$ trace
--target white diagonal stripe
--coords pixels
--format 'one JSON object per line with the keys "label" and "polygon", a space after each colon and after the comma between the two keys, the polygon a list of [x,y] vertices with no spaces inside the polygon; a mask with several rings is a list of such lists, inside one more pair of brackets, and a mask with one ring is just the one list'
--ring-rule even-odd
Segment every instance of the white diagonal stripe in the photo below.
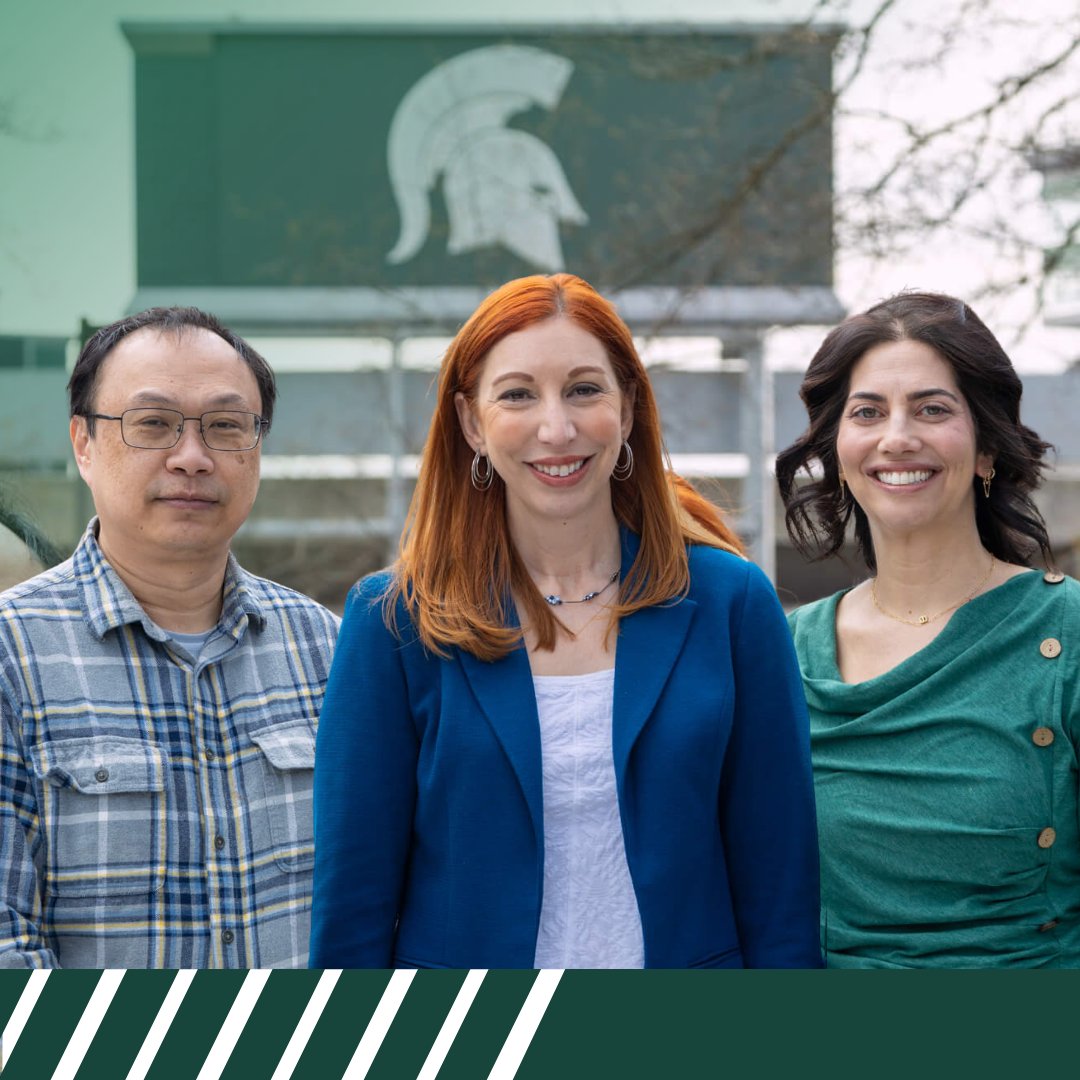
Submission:
{"label": "white diagonal stripe", "polygon": [[270,975],[270,969],[249,970],[196,1080],[219,1080],[224,1069]]}
{"label": "white diagonal stripe", "polygon": [[0,1037],[0,1047],[3,1055],[2,1062],[9,1061],[25,1025],[29,1018],[50,974],[50,969],[35,969],[31,974],[15,1008]]}
{"label": "white diagonal stripe", "polygon": [[513,1080],[540,1024],[563,973],[562,970],[540,970],[494,1065],[487,1080]]}
{"label": "white diagonal stripe", "polygon": [[174,978],[169,990],[144,1040],[139,1052],[128,1073],[126,1080],[144,1080],[185,996],[196,973],[194,970],[178,970]]}
{"label": "white diagonal stripe", "polygon": [[272,1080],[289,1080],[331,995],[341,973],[340,969],[324,970],[314,990],[291,1038],[274,1072]]}
{"label": "white diagonal stripe", "polygon": [[79,1021],[52,1076],[52,1080],[73,1080],[125,974],[123,969],[110,969],[102,972]]}
{"label": "white diagonal stripe", "polygon": [[469,970],[416,1080],[435,1080],[480,987],[486,974],[486,969]]}
{"label": "white diagonal stripe", "polygon": [[356,1049],[342,1080],[364,1080],[410,986],[416,969],[394,971]]}

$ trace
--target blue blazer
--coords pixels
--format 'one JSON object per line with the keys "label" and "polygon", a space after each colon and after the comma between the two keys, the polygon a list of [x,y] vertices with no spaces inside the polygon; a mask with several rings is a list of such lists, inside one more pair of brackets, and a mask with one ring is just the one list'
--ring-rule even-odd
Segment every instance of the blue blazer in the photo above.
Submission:
{"label": "blue blazer", "polygon": [[[532,968],[540,915],[544,856],[540,733],[529,662],[523,646],[492,663],[458,650],[444,660],[425,652],[399,607],[400,640],[386,630],[380,598],[390,578],[383,572],[362,580],[350,593],[326,692],[317,739],[315,782],[316,855],[310,962],[315,967]],[[640,611],[621,620],[616,649],[613,720],[614,764],[627,860],[641,916],[646,967],[820,967],[818,858],[806,706],[787,624],[771,585],[756,566],[717,549],[690,547],[691,589],[685,600]],[[622,573],[627,574],[638,549],[638,538],[624,531]]]}

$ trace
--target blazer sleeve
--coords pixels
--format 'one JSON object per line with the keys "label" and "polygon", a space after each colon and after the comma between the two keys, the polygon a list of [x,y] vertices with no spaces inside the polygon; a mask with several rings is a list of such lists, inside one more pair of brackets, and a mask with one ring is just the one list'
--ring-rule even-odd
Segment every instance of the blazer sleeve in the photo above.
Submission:
{"label": "blazer sleeve", "polygon": [[761,968],[809,968],[822,966],[819,938],[819,886],[818,849],[807,708],[789,628],[771,583],[753,564],[748,566],[745,588],[732,609],[732,645],[736,695],[732,730],[722,776],[720,817],[728,863],[730,886],[745,966]]}
{"label": "blazer sleeve", "polygon": [[[381,574],[356,585],[349,596],[328,681],[317,735],[314,789],[315,859],[310,966],[319,968],[390,967],[393,961],[395,927],[407,870],[415,802],[418,741],[410,709],[407,682],[402,660],[403,643],[385,626],[381,594],[388,580]],[[408,632],[407,616],[401,615]]]}

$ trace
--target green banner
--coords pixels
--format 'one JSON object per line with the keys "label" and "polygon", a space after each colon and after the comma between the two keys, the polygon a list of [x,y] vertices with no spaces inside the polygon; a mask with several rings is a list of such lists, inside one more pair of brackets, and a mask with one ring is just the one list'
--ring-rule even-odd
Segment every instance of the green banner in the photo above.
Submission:
{"label": "green banner", "polygon": [[432,32],[348,29],[259,31],[162,25],[124,27],[136,55],[138,266],[139,287],[434,287],[491,285],[527,273],[570,269],[603,286],[828,286],[832,278],[832,32],[775,28],[623,30],[595,28]]}

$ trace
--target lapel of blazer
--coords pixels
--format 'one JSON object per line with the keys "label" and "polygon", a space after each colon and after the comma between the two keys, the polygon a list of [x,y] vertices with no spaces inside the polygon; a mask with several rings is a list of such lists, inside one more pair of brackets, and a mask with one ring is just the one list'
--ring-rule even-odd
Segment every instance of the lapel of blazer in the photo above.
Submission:
{"label": "lapel of blazer", "polygon": [[[613,751],[616,779],[621,794],[632,747],[652,713],[684,645],[697,604],[693,600],[683,599],[676,603],[645,608],[623,619],[620,625],[616,654],[613,719]],[[624,529],[622,575],[628,572],[639,547],[639,538]]]}
{"label": "lapel of blazer", "polygon": [[542,774],[539,723],[531,672],[525,648],[520,645],[505,657],[495,662],[483,661],[464,651],[458,653],[467,680],[487,720],[504,750],[522,789],[532,818],[538,842],[541,836],[542,808]]}
{"label": "lapel of blazer", "polygon": [[[616,652],[613,716],[613,754],[617,784],[621,792],[631,749],[653,710],[683,648],[697,603],[686,598],[672,605],[650,607],[621,620]],[[465,676],[485,716],[503,748],[522,788],[539,842],[542,835],[542,775],[539,724],[531,671],[525,649],[521,645],[501,660],[487,663],[466,652],[458,652]],[[623,528],[621,577],[627,575],[640,547],[638,537]]]}

